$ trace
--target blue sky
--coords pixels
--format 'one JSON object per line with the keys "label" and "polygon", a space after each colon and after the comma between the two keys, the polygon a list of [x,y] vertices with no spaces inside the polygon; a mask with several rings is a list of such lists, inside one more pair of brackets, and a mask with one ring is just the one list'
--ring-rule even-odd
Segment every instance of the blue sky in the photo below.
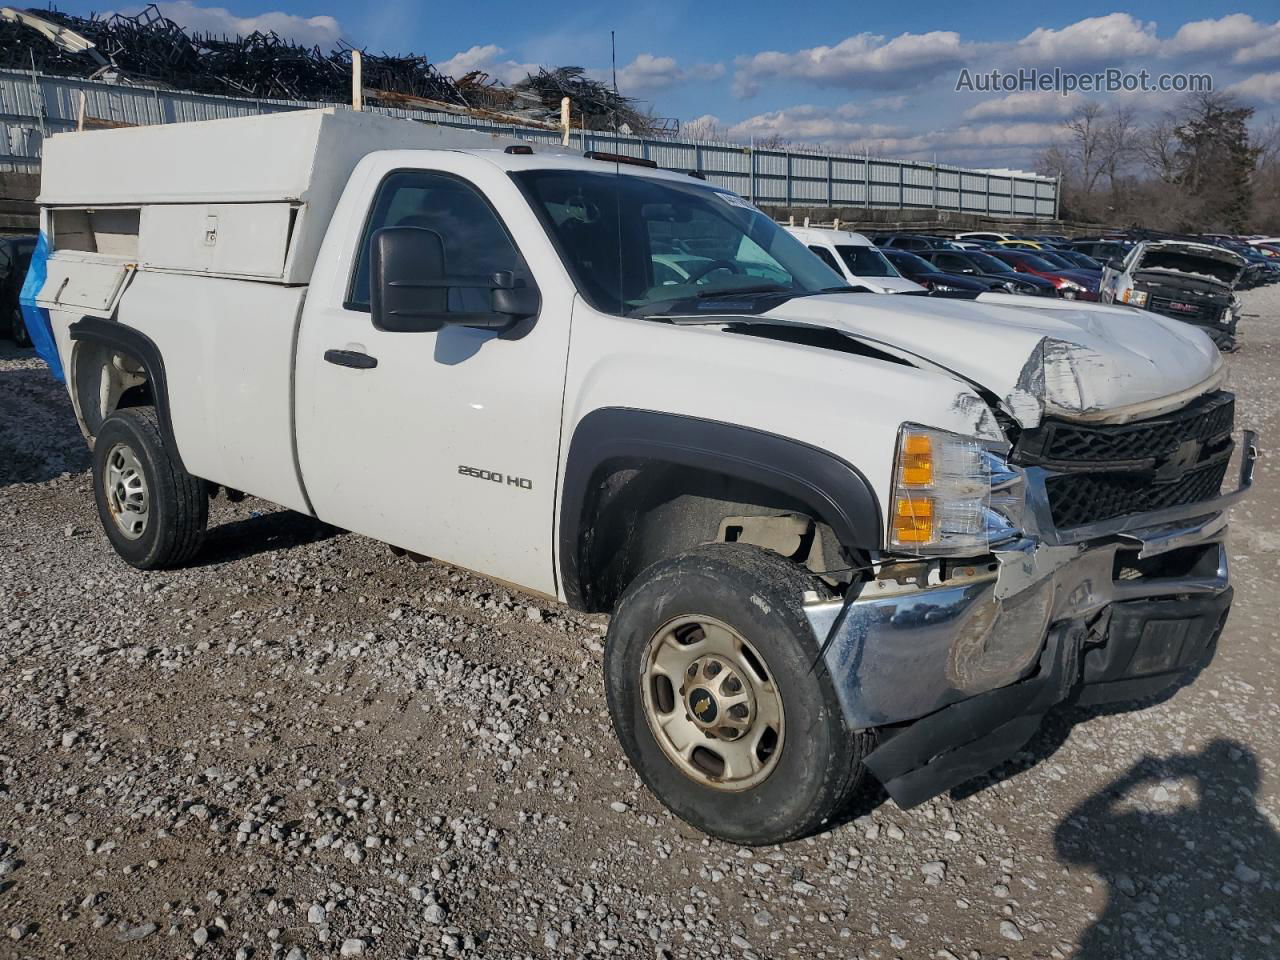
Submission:
{"label": "blue sky", "polygon": [[[182,1],[159,4],[166,14],[188,27],[232,33],[265,28],[325,47],[340,37],[374,52],[422,53],[457,75],[478,67],[506,80],[521,76],[530,66],[575,64],[608,73],[610,29],[617,31],[620,91],[652,104],[655,112],[736,140],[780,136],[794,141],[988,167],[1026,167],[1059,133],[1063,117],[1083,98],[1050,92],[956,93],[959,71],[1033,68],[1091,72],[1108,67],[1159,74],[1184,72],[1209,73],[1218,90],[1228,90],[1258,109],[1258,128],[1280,115],[1280,7],[1267,3],[1069,3],[1058,4],[921,2],[860,5],[827,2],[633,3],[568,2],[553,6],[516,2],[438,5],[407,0],[237,0],[219,5]],[[1089,96],[1098,100],[1123,102],[1144,120],[1174,106],[1179,94],[1153,92]],[[64,2],[59,7],[83,15],[94,7],[89,2]]]}

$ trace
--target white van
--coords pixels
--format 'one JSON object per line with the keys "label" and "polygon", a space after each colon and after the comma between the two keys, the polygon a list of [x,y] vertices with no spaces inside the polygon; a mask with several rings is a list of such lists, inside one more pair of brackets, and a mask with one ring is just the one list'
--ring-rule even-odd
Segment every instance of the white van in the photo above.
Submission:
{"label": "white van", "polygon": [[924,287],[902,276],[878,248],[864,235],[855,232],[807,227],[787,227],[788,232],[805,244],[828,265],[852,283],[862,285],[876,293],[925,293]]}

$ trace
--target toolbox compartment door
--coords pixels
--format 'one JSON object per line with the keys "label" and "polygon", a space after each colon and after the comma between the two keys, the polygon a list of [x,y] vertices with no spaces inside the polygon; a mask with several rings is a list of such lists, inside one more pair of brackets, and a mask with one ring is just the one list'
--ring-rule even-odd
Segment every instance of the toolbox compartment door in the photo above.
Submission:
{"label": "toolbox compartment door", "polygon": [[112,316],[134,267],[132,263],[106,258],[63,253],[52,256],[47,263],[47,277],[36,298],[37,305],[49,309],[68,311],[106,319]]}
{"label": "toolbox compartment door", "polygon": [[138,264],[144,269],[279,281],[283,279],[296,207],[290,202],[245,203],[151,204],[142,208]]}

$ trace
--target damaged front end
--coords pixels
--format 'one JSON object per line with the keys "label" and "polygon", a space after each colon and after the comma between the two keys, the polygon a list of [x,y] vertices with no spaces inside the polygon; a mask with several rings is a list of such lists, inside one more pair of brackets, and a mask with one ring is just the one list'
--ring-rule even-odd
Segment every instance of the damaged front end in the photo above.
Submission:
{"label": "damaged front end", "polygon": [[[1030,429],[1011,428],[1013,444],[973,451],[910,440],[915,428],[904,426],[887,537],[892,553],[882,557],[875,576],[838,601],[813,602],[806,608],[850,730],[877,729],[882,743],[865,762],[901,807],[917,804],[1008,759],[1033,736],[1047,710],[1065,702],[1100,703],[1140,698],[1171,687],[1211,655],[1231,604],[1226,547],[1226,509],[1250,487],[1256,451],[1253,433],[1234,434],[1234,397],[1214,390],[1171,412],[1121,424],[1047,418]],[[925,496],[912,494],[912,480],[921,491],[958,490],[922,507]],[[978,542],[986,549],[964,553]],[[978,492],[975,477],[989,486]]]}
{"label": "damaged front end", "polygon": [[1222,350],[1234,349],[1240,304],[1233,291],[1247,265],[1243,257],[1227,249],[1203,244],[1167,241],[1148,241],[1138,245],[1122,264],[1107,267],[1103,277],[1103,300],[1137,307],[1202,328]]}

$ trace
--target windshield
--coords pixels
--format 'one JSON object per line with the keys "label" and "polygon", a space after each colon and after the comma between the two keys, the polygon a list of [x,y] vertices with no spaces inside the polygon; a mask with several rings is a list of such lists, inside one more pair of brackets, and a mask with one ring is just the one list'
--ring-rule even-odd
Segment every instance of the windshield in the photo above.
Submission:
{"label": "windshield", "polygon": [[1064,268],[1072,268],[1076,266],[1072,261],[1054,251],[1041,250],[1036,252],[1036,256],[1056,266]]}
{"label": "windshield", "polygon": [[1016,273],[1013,267],[998,258],[989,254],[973,251],[969,251],[966,256],[982,273]]}
{"label": "windshield", "polygon": [[880,251],[871,246],[837,245],[836,250],[853,275],[864,277],[899,277],[899,273]]}
{"label": "windshield", "polygon": [[1016,262],[1028,267],[1033,270],[1053,273],[1061,268],[1036,255],[1020,253],[1016,257]]}
{"label": "windshield", "polygon": [[901,270],[910,274],[940,273],[941,271],[932,263],[914,254],[901,251],[896,251],[889,255],[893,264]]}
{"label": "windshield", "polygon": [[[764,304],[844,287],[846,281],[780,226],[741,197],[692,182],[688,184],[626,173],[547,169],[512,173],[544,223],[583,297],[600,312],[637,316],[683,310],[744,312],[753,296],[773,295]],[[734,299],[731,304],[713,301],[720,294]]]}

